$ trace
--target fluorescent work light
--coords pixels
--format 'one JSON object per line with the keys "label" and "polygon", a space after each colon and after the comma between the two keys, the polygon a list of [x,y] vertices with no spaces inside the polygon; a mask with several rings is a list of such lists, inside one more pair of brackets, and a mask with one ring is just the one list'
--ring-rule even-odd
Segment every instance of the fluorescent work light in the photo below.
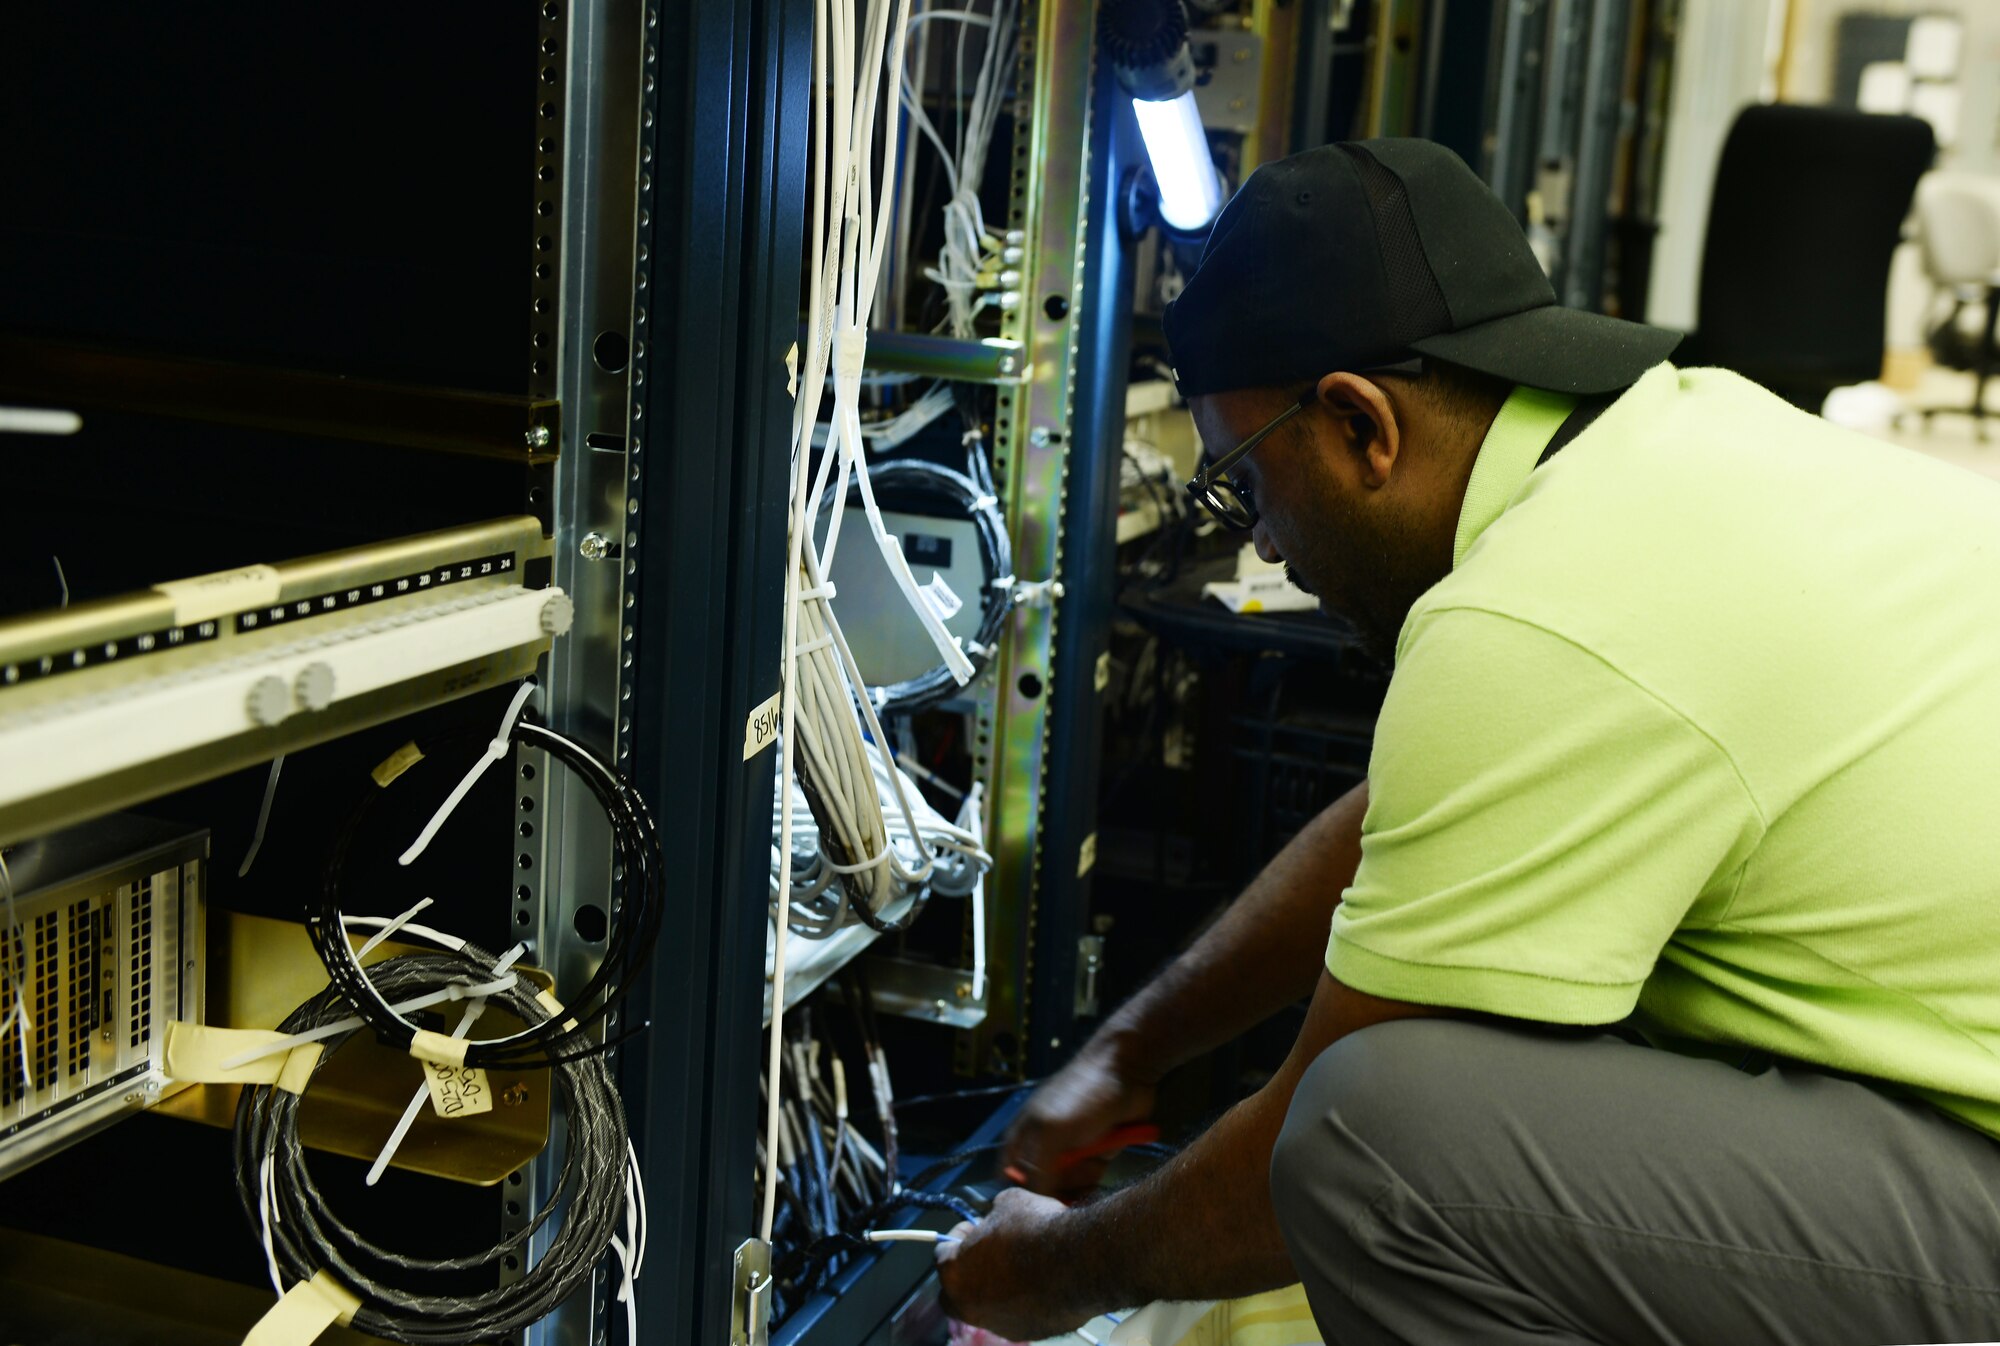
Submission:
{"label": "fluorescent work light", "polygon": [[1186,231],[1203,229],[1212,221],[1222,205],[1220,186],[1193,94],[1191,90],[1164,102],[1134,98],[1134,107],[1159,191],[1161,217],[1173,228]]}

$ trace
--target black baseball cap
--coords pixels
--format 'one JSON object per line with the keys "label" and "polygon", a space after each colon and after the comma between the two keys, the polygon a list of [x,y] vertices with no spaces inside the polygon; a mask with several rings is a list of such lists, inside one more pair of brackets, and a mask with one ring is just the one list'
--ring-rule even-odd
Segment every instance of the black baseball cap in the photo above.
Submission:
{"label": "black baseball cap", "polygon": [[1393,138],[1327,145],[1268,164],[1255,171],[1214,223],[1196,270],[1164,317],[1178,386],[1183,396],[1294,383],[1338,369],[1361,370],[1424,355],[1528,386],[1580,396],[1626,388],[1675,349],[1681,334],[1561,306],[1515,219],[1494,193],[1449,149],[1430,141]]}

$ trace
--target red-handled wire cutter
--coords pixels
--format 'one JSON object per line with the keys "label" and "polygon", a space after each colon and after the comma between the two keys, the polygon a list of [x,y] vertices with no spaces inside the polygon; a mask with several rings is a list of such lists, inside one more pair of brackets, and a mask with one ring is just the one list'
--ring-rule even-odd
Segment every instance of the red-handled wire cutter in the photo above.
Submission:
{"label": "red-handled wire cutter", "polygon": [[[1058,1157],[1055,1167],[1057,1174],[1082,1162],[1132,1146],[1157,1142],[1161,1134],[1160,1127],[1150,1123],[1136,1123],[1117,1127],[1090,1144],[1064,1153]],[[1026,1173],[1016,1165],[1008,1165],[1002,1172],[1017,1185],[1026,1185]]]}

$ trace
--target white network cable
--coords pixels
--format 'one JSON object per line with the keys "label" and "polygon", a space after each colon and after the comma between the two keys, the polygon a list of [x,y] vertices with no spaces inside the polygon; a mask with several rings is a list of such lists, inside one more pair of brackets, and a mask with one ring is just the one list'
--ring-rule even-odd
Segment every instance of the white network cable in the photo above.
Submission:
{"label": "white network cable", "polygon": [[[898,791],[912,803],[911,814],[907,820],[899,810],[889,814],[888,843],[896,863],[871,872],[886,872],[889,891],[881,905],[872,909],[885,920],[897,920],[919,886],[904,876],[927,874],[931,891],[948,896],[971,896],[992,864],[977,828],[977,808],[954,824],[932,807],[908,774],[890,765],[879,745],[865,744],[872,787],[885,812],[895,806]],[[822,938],[853,922],[846,888],[838,879],[856,868],[836,863],[824,850],[817,821],[795,781],[790,787],[792,855],[790,870],[791,931],[806,938]],[[784,865],[775,844],[771,858],[774,889]],[[781,793],[773,791],[774,835],[780,828]]]}
{"label": "white network cable", "polygon": [[900,71],[900,98],[914,125],[942,158],[950,195],[944,208],[943,243],[937,265],[923,273],[943,289],[947,305],[946,327],[955,337],[973,337],[975,316],[980,309],[1003,302],[993,290],[1003,294],[1010,288],[1001,283],[1000,256],[1003,240],[987,229],[978,195],[999,116],[1012,84],[1015,55],[1016,0],[992,0],[989,10],[928,10],[911,18],[912,27],[938,21],[958,24],[953,87],[964,87],[966,42],[973,28],[986,29],[980,63],[968,102],[954,102],[955,139],[949,148],[925,109],[907,68]]}
{"label": "white network cable", "polygon": [[[902,70],[910,0],[870,0],[864,13],[855,0],[815,0],[813,194],[808,323],[791,438],[792,479],[783,652],[780,780],[791,781],[803,748],[807,779],[854,810],[831,819],[853,863],[870,863],[856,883],[865,901],[896,861],[854,719],[851,688],[861,683],[840,635],[819,576],[836,540],[847,477],[854,470],[876,541],[911,601],[921,601],[893,539],[882,529],[862,461],[858,398],[866,327],[884,261],[890,193],[874,203],[876,177],[888,182],[898,157],[899,121],[891,115],[876,131],[885,74]],[[765,1137],[765,1165],[760,1236],[768,1244],[775,1216],[777,1152],[780,1122],[785,962],[791,913],[792,811],[781,810]],[[810,502],[822,496],[811,482],[812,434],[836,347],[841,355],[835,386],[834,446],[822,459],[842,465],[826,554],[817,556],[809,545]],[[935,639],[951,640],[933,614],[926,626]],[[916,831],[906,796],[898,789],[899,805]]]}

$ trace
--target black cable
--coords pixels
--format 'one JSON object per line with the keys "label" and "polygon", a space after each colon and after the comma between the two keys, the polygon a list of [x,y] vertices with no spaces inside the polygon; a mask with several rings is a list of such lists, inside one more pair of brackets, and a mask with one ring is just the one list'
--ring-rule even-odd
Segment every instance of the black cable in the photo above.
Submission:
{"label": "black cable", "polygon": [[[417,1344],[485,1342],[510,1335],[539,1320],[589,1280],[625,1216],[628,1139],[622,1106],[608,1070],[600,1058],[560,1065],[551,1073],[568,1127],[562,1168],[549,1195],[528,1225],[477,1254],[428,1259],[383,1248],[346,1226],[327,1204],[306,1165],[298,1130],[299,1095],[268,1085],[245,1086],[238,1104],[233,1141],[238,1197],[255,1238],[268,1236],[279,1270],[288,1281],[305,1280],[324,1269],[363,1301],[353,1325],[366,1333]],[[417,954],[388,959],[369,970],[376,985],[400,999],[489,980],[490,964],[453,955]],[[561,1220],[542,1254],[519,1279],[478,1295],[429,1293],[438,1275],[494,1268],[511,1256],[525,1263],[531,1241],[561,1210]],[[280,1026],[281,1032],[300,1033],[350,1016],[350,1004],[331,986],[298,1007]],[[547,1013],[524,979],[487,997],[493,1005],[529,1023],[541,1022]],[[272,1164],[273,1217],[266,1224],[261,1207],[263,1164]],[[329,1036],[315,1074],[352,1032]]]}
{"label": "black cable", "polygon": [[[595,1026],[607,1020],[649,962],[657,937],[664,900],[664,872],[657,827],[644,801],[624,779],[583,746],[523,716],[514,727],[512,740],[517,746],[540,749],[570,770],[592,793],[609,820],[620,883],[614,894],[604,957],[579,991],[570,996],[562,1016],[537,1016],[526,1031],[511,1038],[469,1044],[464,1063],[476,1067],[532,1068],[572,1063],[602,1054],[646,1025],[629,1026],[611,1041],[595,1041]],[[386,787],[376,783],[357,802],[335,836],[317,908],[306,917],[307,931],[332,983],[386,1046],[407,1051],[416,1027],[397,1013],[354,958],[342,918],[341,898],[348,855]],[[469,942],[460,953],[489,968],[497,959]]]}

